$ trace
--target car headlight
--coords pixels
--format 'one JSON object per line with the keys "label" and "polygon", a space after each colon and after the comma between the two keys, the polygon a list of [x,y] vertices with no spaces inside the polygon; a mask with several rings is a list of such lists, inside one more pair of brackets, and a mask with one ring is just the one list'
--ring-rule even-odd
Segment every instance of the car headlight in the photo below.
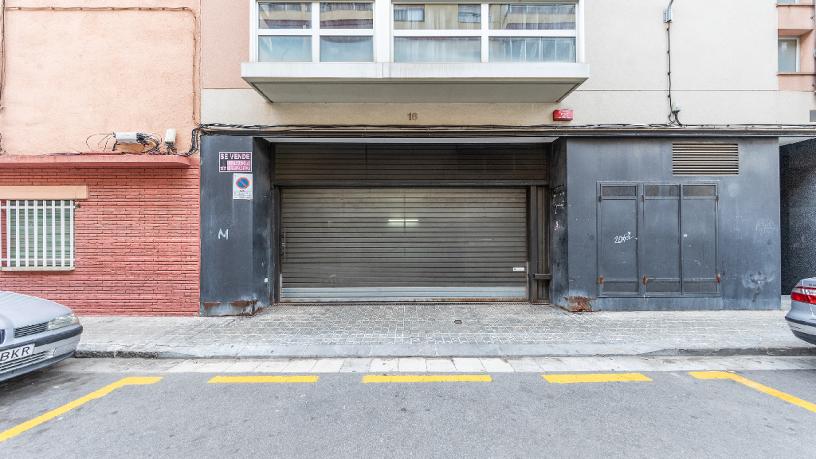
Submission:
{"label": "car headlight", "polygon": [[74,325],[79,323],[79,320],[75,314],[72,313],[57,317],[48,322],[47,327],[48,330],[52,330]]}

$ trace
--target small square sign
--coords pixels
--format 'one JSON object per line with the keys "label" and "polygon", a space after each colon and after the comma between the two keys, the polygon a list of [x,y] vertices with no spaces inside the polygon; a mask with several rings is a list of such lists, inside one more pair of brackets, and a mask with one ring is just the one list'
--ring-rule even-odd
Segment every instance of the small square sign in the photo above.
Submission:
{"label": "small square sign", "polygon": [[253,174],[245,174],[233,173],[233,200],[253,200]]}
{"label": "small square sign", "polygon": [[252,172],[252,152],[219,152],[219,172]]}

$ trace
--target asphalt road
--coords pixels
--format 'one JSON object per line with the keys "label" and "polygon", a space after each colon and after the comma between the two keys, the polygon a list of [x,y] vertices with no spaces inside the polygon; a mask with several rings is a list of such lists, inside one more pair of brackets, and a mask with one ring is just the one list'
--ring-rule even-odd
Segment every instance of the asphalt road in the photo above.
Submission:
{"label": "asphalt road", "polygon": [[[584,457],[814,457],[815,453],[816,412],[765,389],[777,390],[807,402],[816,402],[816,370],[741,371],[736,374],[750,383],[761,383],[760,390],[730,379],[698,379],[684,371],[639,372],[641,381],[558,384],[546,381],[540,372],[476,374],[483,382],[404,382],[364,383],[365,373],[295,374],[317,382],[253,383],[207,383],[219,373],[165,373],[161,362],[141,366],[138,372],[128,371],[127,363],[118,362],[108,371],[77,371],[59,367],[0,384],[0,458],[91,457],[517,457],[567,456]],[[40,416],[77,399],[86,402],[44,421]],[[122,385],[100,395],[97,391],[128,377],[156,377],[130,381],[134,385]],[[39,419],[40,424],[23,430],[27,422]],[[14,435],[3,441],[4,432]]]}

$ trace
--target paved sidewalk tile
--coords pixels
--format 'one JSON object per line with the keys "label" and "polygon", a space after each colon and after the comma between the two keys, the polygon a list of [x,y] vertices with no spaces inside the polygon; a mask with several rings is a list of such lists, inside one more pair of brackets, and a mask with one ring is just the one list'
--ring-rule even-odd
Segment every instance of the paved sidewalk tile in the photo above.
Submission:
{"label": "paved sidewalk tile", "polygon": [[398,365],[398,359],[394,358],[388,359],[375,358],[371,360],[370,372],[375,373],[383,373],[394,372],[399,370]]}
{"label": "paved sidewalk tile", "polygon": [[292,373],[300,373],[311,372],[317,363],[317,359],[293,359],[284,367],[283,372]]}
{"label": "paved sidewalk tile", "polygon": [[517,372],[537,372],[541,371],[541,369],[534,359],[527,357],[522,357],[524,358],[510,359],[507,360],[508,364]]}
{"label": "paved sidewalk tile", "polygon": [[340,372],[363,373],[368,373],[371,365],[371,359],[365,358],[353,358],[351,359],[346,359],[341,367]]}
{"label": "paved sidewalk tile", "polygon": [[508,363],[504,360],[499,358],[480,358],[480,361],[485,370],[490,373],[507,372],[514,372],[514,368]]}
{"label": "paved sidewalk tile", "polygon": [[263,361],[256,367],[255,371],[262,373],[273,373],[282,372],[284,368],[289,364],[289,360],[266,360],[268,361]]}
{"label": "paved sidewalk tile", "polygon": [[228,372],[235,373],[251,373],[255,371],[259,366],[261,362],[254,360],[238,360],[231,365],[227,370]]}
{"label": "paved sidewalk tile", "polygon": [[199,372],[203,365],[203,362],[196,360],[186,360],[173,367],[168,370],[168,372],[173,373]]}
{"label": "paved sidewalk tile", "polygon": [[400,372],[425,372],[427,368],[426,363],[424,358],[398,358],[398,368]]}
{"label": "paved sidewalk tile", "polygon": [[311,371],[315,373],[335,373],[339,372],[342,367],[344,360],[335,358],[336,359],[320,359],[316,362]]}
{"label": "paved sidewalk tile", "polygon": [[458,372],[481,372],[485,371],[485,370],[479,358],[453,358],[452,360]]}
{"label": "paved sidewalk tile", "polygon": [[[678,311],[569,313],[555,307],[522,303],[422,304],[276,305],[263,310],[253,317],[81,317],[84,331],[78,350],[79,356],[187,358],[313,358],[486,357],[515,358],[509,365],[515,370],[535,367],[522,357],[558,356],[685,355],[773,354],[778,355],[816,355],[816,349],[793,336],[784,319],[784,311]],[[385,363],[377,361],[378,371],[393,371]]]}
{"label": "paved sidewalk tile", "polygon": [[427,370],[428,372],[439,373],[457,372],[456,367],[451,359],[448,358],[444,359],[432,358],[426,360]]}

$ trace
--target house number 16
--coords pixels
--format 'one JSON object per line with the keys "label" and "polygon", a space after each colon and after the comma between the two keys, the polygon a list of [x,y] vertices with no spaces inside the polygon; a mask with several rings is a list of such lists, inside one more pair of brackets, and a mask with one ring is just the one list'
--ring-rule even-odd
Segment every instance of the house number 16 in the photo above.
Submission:
{"label": "house number 16", "polygon": [[409,122],[410,121],[414,121],[418,120],[418,113],[414,112],[411,112],[407,114]]}

